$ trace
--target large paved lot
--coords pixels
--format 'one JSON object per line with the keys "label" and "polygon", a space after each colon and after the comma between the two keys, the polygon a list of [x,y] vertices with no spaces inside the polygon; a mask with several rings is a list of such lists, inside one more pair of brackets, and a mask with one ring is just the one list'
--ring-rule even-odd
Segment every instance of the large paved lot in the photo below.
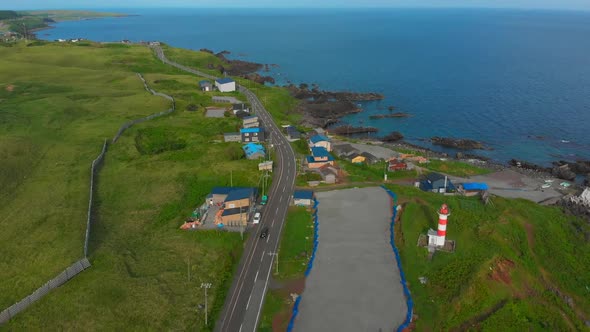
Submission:
{"label": "large paved lot", "polygon": [[403,322],[407,309],[397,265],[389,241],[390,205],[389,197],[383,189],[378,188],[361,188],[317,193],[319,204],[320,240],[312,272],[307,280],[294,330],[299,331],[393,331]]}

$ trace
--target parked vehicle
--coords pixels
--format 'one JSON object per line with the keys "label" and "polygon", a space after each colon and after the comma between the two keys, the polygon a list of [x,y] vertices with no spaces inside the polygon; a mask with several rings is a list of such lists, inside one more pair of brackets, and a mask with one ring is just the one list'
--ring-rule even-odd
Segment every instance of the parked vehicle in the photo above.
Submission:
{"label": "parked vehicle", "polygon": [[261,214],[260,212],[256,212],[253,219],[253,224],[258,224],[260,222],[261,218]]}
{"label": "parked vehicle", "polygon": [[267,203],[268,197],[267,195],[263,195],[261,201],[261,205],[265,205]]}

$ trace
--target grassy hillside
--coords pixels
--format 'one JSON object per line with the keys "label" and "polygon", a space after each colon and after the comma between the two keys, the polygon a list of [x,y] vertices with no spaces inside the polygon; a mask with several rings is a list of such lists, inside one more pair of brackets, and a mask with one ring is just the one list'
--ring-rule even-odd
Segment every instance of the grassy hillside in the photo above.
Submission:
{"label": "grassy hillside", "polygon": [[[590,269],[590,248],[580,229],[587,228],[587,224],[566,216],[556,208],[540,206],[529,201],[494,198],[494,206],[484,206],[477,198],[447,197],[430,193],[424,193],[414,188],[392,186],[404,207],[401,222],[396,225],[396,241],[415,304],[416,324],[418,330],[434,330],[471,329],[489,331],[540,330],[551,331],[584,330],[584,321],[590,319]],[[427,249],[415,246],[419,235],[426,233],[429,228],[436,229],[438,218],[436,211],[442,203],[448,203],[452,211],[449,220],[447,238],[456,241],[456,253],[437,252],[432,260],[428,259]],[[425,277],[429,280],[424,284],[419,283],[419,277]]]}
{"label": "grassy hillside", "polygon": [[[287,89],[280,87],[272,87],[263,85],[241,78],[236,78],[237,82],[253,91],[259,98],[265,107],[271,114],[273,118],[279,125],[286,124],[295,124],[301,119],[301,115],[295,111],[298,102],[295,98],[291,96]],[[205,72],[215,76],[222,75],[215,68],[220,65],[227,67],[231,67],[230,65],[222,63],[220,59],[204,52],[196,52],[164,46],[163,48],[168,59],[187,66],[200,69]]]}
{"label": "grassy hillside", "polygon": [[31,30],[38,29],[47,28],[51,22],[77,20],[99,18],[124,16],[123,14],[119,14],[107,12],[81,11],[79,10],[46,10],[24,11],[12,11],[0,10],[0,24],[0,31],[10,31],[17,32],[24,35],[25,31],[31,38]]}
{"label": "grassy hillside", "polygon": [[[229,174],[232,169],[234,185],[256,185],[258,181],[256,162],[235,158],[236,143],[218,143],[224,131],[234,130],[240,122],[234,118],[211,119],[203,117],[203,107],[211,104],[210,98],[195,89],[199,79],[160,63],[146,47],[91,44],[85,47],[61,44],[30,46],[20,45],[0,48],[0,164],[0,292],[0,309],[5,308],[30,293],[82,256],[90,164],[100,151],[103,140],[112,137],[123,122],[167,109],[170,101],[146,93],[135,72],[142,72],[153,89],[171,94],[177,98],[178,111],[171,115],[140,124],[126,132],[117,143],[111,145],[99,176],[98,191],[98,222],[93,226],[89,258],[93,266],[19,315],[2,328],[11,330],[34,329],[129,330],[204,329],[204,312],[198,307],[205,302],[200,281],[212,281],[213,287],[209,293],[210,322],[223,303],[225,290],[243,248],[239,234],[211,232],[182,232],[177,227],[213,186],[229,184]],[[191,103],[199,106],[195,112],[184,111]],[[187,267],[192,270],[190,282],[187,277]]]}

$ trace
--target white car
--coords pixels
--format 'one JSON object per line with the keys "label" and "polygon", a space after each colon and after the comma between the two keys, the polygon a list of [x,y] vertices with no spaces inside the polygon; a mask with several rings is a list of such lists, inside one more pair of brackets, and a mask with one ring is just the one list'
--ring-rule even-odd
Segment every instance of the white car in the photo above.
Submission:
{"label": "white car", "polygon": [[253,224],[257,224],[259,223],[261,218],[261,214],[260,212],[256,212],[253,219]]}

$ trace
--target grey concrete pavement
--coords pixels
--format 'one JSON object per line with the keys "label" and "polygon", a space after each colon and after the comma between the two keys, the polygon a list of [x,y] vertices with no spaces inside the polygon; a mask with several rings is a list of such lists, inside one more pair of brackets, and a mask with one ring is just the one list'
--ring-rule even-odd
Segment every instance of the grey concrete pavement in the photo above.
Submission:
{"label": "grey concrete pavement", "polygon": [[392,331],[403,323],[407,310],[406,301],[400,281],[400,276],[395,257],[389,242],[389,226],[391,218],[390,198],[381,187],[359,188],[317,193],[320,229],[319,245],[313,268],[307,280],[294,330],[299,332],[328,331]]}

